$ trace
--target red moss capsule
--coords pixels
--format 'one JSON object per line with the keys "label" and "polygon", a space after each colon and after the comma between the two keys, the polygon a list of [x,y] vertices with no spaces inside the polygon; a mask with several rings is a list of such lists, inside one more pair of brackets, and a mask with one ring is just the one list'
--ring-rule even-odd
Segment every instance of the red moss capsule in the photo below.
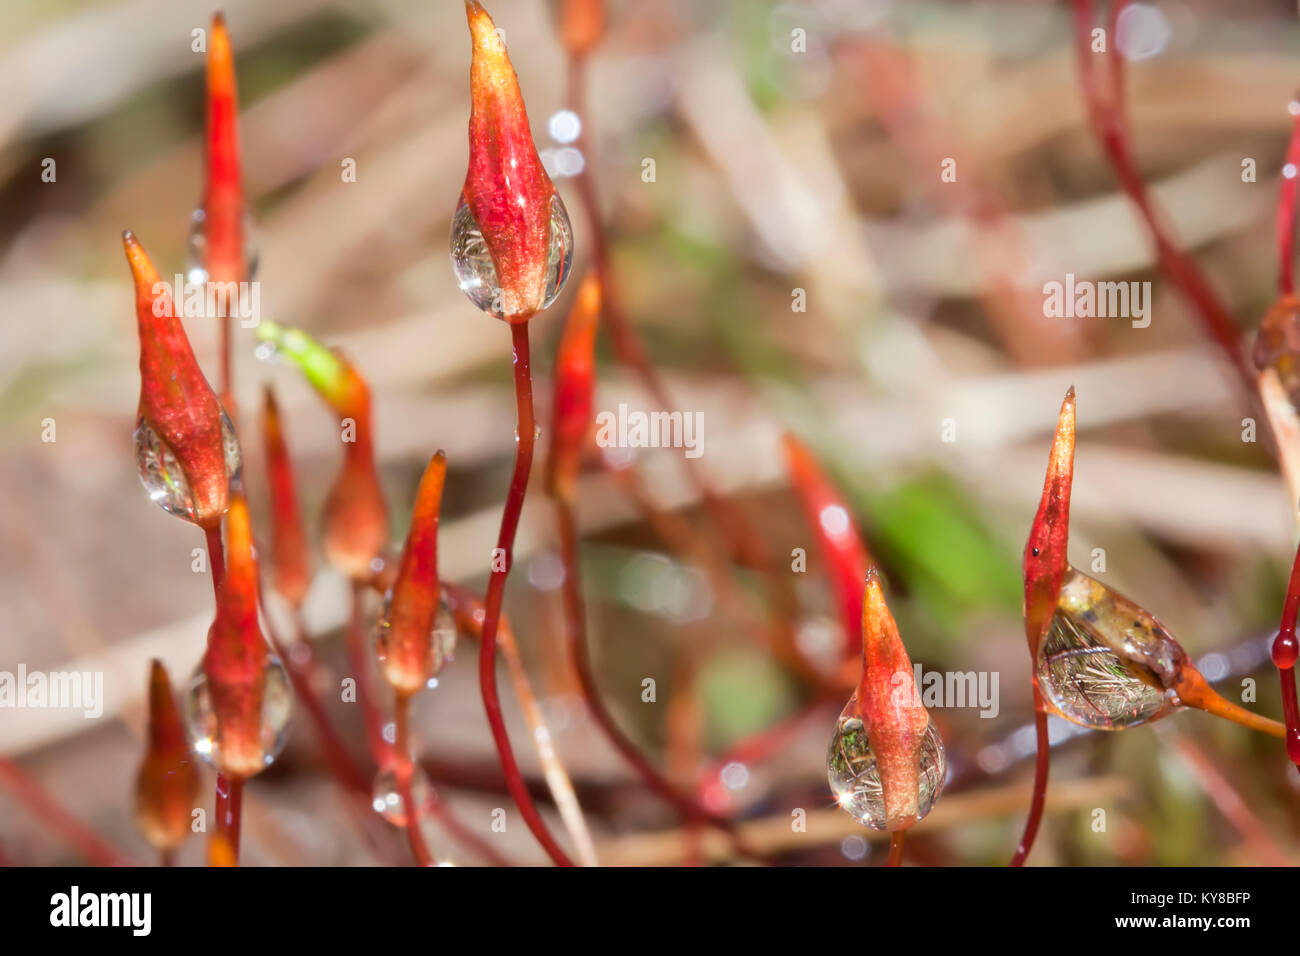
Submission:
{"label": "red moss capsule", "polygon": [[799,495],[809,522],[814,528],[831,571],[845,636],[843,659],[852,660],[859,652],[859,631],[863,617],[863,581],[875,562],[865,544],[848,508],[809,450],[791,434],[783,437],[783,447],[792,484]]}
{"label": "red moss capsule", "polygon": [[374,437],[370,388],[354,366],[340,352],[322,345],[305,332],[263,320],[258,327],[258,337],[272,346],[277,354],[297,365],[337,417],[344,458],[342,469],[328,493],[323,511],[323,547],[328,563],[354,580],[368,581],[374,573],[373,562],[388,544],[388,513],[374,459]]}
{"label": "red moss capsule", "polygon": [[838,720],[828,756],[828,780],[840,807],[864,825],[880,830],[897,831],[911,827],[930,811],[945,783],[946,761],[942,741],[917,693],[910,659],[884,600],[877,572],[873,567],[866,576],[862,623],[863,672],[859,686]]}
{"label": "red moss capsule", "polygon": [[200,369],[167,287],[138,240],[128,231],[123,234],[124,248],[134,278],[140,346],[141,387],[134,444],[141,478],[152,499],[165,510],[207,529],[215,529],[229,505],[232,484],[238,484],[241,462],[239,443],[219,400]]}
{"label": "red moss capsule", "polygon": [[243,282],[251,278],[247,254],[247,224],[238,145],[238,104],[233,51],[223,14],[217,13],[213,18],[208,40],[205,154],[205,181],[200,208],[196,211],[191,238],[191,268],[208,280],[215,282]]}
{"label": "red moss capsule", "polygon": [[258,620],[258,578],[246,503],[242,498],[235,498],[226,521],[226,573],[218,591],[216,616],[208,634],[207,649],[187,697],[187,718],[195,750],[222,773],[237,779],[248,779],[271,763],[283,747],[290,707],[290,693],[286,671],[267,645]]}
{"label": "red moss capsule", "polygon": [[1023,556],[1024,602],[1023,608],[1027,638],[1031,653],[1036,659],[1040,643],[1047,631],[1054,613],[1068,566],[1068,548],[1070,501],[1072,487],[1075,443],[1075,394],[1072,386],[1067,392],[1061,406],[1039,507],[1032,526]]}
{"label": "red moss capsule", "polygon": [[376,650],[383,676],[399,695],[409,696],[419,691],[440,671],[450,652],[448,641],[454,641],[455,631],[450,612],[442,606],[437,569],[437,535],[442,494],[446,471],[446,456],[440,451],[433,456],[422,477],[396,579],[390,591],[376,635]]}
{"label": "red moss capsule", "polygon": [[523,322],[552,303],[566,280],[572,263],[572,232],[566,211],[536,151],[519,85],[500,33],[480,2],[465,3],[472,43],[468,170],[451,232],[451,258],[461,289],[479,308],[512,323]]}
{"label": "red moss capsule", "polygon": [[295,607],[300,606],[309,588],[312,577],[311,555],[299,508],[294,472],[282,428],[278,405],[272,388],[268,384],[264,393],[263,434],[270,488],[271,510],[271,580],[276,591]]}
{"label": "red moss capsule", "polygon": [[198,770],[191,756],[179,710],[176,704],[168,674],[161,662],[155,659],[151,663],[148,696],[147,751],[136,776],[135,819],[138,829],[151,846],[159,850],[172,850],[184,842],[191,832],[192,813],[199,796],[200,780]]}
{"label": "red moss capsule", "polygon": [[554,382],[552,438],[547,465],[547,481],[549,492],[572,502],[583,451],[593,430],[593,397],[595,378],[595,341],[601,310],[601,291],[598,279],[592,273],[584,279],[568,317],[557,353]]}

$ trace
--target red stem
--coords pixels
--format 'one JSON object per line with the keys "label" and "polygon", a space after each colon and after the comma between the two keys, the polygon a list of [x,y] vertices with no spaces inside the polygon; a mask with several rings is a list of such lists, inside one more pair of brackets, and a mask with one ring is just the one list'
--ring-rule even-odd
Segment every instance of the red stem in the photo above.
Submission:
{"label": "red stem", "polygon": [[217,833],[225,838],[236,864],[238,862],[242,813],[243,779],[219,773],[216,780],[215,803],[214,813],[216,820]]}
{"label": "red stem", "polygon": [[426,843],[421,826],[422,808],[416,807],[413,795],[412,784],[414,770],[409,729],[410,696],[399,691],[396,695],[394,712],[395,732],[395,755],[394,774],[398,791],[403,803],[406,834],[418,867],[433,866],[435,860]]}
{"label": "red stem", "polygon": [[73,816],[47,792],[35,778],[31,776],[15,762],[0,756],[0,783],[47,828],[94,865],[110,867],[135,865],[133,861],[121,854],[118,850]]}
{"label": "red stem", "polygon": [[[326,760],[343,789],[369,801],[370,787],[363,772],[343,743],[312,686],[312,679],[319,665],[310,644],[302,637],[298,638],[293,647],[286,648],[275,633],[267,632],[275,651],[282,661],[288,673],[298,701],[304,706],[316,732]],[[295,623],[301,633],[302,626],[299,618]]]}
{"label": "red stem", "polygon": [[219,596],[221,584],[224,578],[224,550],[220,526],[204,528],[214,594]]}
{"label": "red stem", "polygon": [[1206,332],[1217,343],[1244,381],[1248,395],[1254,395],[1256,387],[1255,376],[1240,347],[1241,333],[1232,317],[1194,260],[1177,247],[1147,193],[1145,184],[1133,160],[1127,124],[1123,110],[1123,55],[1114,48],[1117,19],[1128,0],[1117,0],[1110,6],[1107,35],[1110,41],[1105,54],[1109,68],[1105,83],[1099,78],[1091,48],[1093,5],[1091,0],[1074,0],[1075,34],[1081,81],[1086,105],[1094,131],[1123,189],[1138,208],[1155,245],[1160,266],[1193,304]]}
{"label": "red stem", "polygon": [[512,563],[512,551],[529,478],[535,445],[535,415],[533,406],[527,321],[511,323],[515,390],[518,416],[515,465],[503,512],[497,545],[498,551],[505,556],[499,571],[495,557],[485,599],[485,614],[480,644],[479,679],[486,714],[509,790],[529,829],[556,865],[573,866],[572,862],[550,833],[532,801],[512,750],[500,705],[495,672],[497,635],[507,577]]}
{"label": "red stem", "polygon": [[378,766],[383,766],[382,755],[387,753],[388,746],[383,737],[383,719],[371,689],[368,652],[362,619],[362,607],[367,584],[354,581],[352,586],[350,619],[346,637],[346,650],[350,666],[355,675],[357,699],[362,711],[371,752]]}
{"label": "red stem", "polygon": [[1033,793],[1030,810],[1020,842],[1010,862],[1011,867],[1019,867],[1023,865],[1034,844],[1043,815],[1050,763],[1050,744],[1048,732],[1048,718],[1040,692],[1035,685],[1034,691],[1036,743],[1037,747]]}
{"label": "red stem", "polygon": [[[1276,225],[1278,256],[1278,278],[1280,292],[1285,295],[1294,294],[1294,244],[1297,206],[1297,186],[1300,181],[1300,172],[1288,177],[1284,174],[1281,179]],[[1300,171],[1300,111],[1297,111],[1286,155],[1286,163],[1296,170]]]}
{"label": "red stem", "polygon": [[1286,749],[1289,758],[1300,768],[1300,704],[1297,700],[1295,674],[1295,667],[1300,648],[1296,634],[1297,615],[1300,611],[1300,548],[1298,548],[1291,572],[1279,630],[1272,647],[1272,658],[1279,671],[1286,728]]}
{"label": "red stem", "polygon": [[[609,331],[611,344],[618,361],[636,374],[655,402],[665,410],[673,407],[667,390],[651,362],[644,346],[623,310],[612,268],[609,242],[599,207],[585,98],[585,57],[569,58],[568,89],[567,99],[570,109],[582,118],[582,127],[576,144],[587,160],[574,180],[589,225],[594,266],[601,286],[602,319]],[[736,562],[758,569],[768,579],[766,592],[778,640],[782,645],[793,646],[793,633],[788,624],[795,614],[796,604],[792,585],[787,576],[778,573],[761,539],[738,511],[715,491],[693,461],[686,471],[708,514],[715,520]]]}
{"label": "red stem", "polygon": [[906,831],[896,831],[891,834],[888,859],[885,866],[894,867],[899,867],[902,863],[905,835]]}
{"label": "red stem", "polygon": [[684,819],[695,824],[711,826],[727,834],[741,855],[756,859],[762,859],[743,844],[732,821],[710,812],[689,795],[681,791],[649,762],[630,739],[622,732],[601,698],[591,664],[581,592],[577,538],[572,508],[558,495],[555,500],[561,548],[561,560],[565,570],[562,588],[569,655],[577,675],[584,700],[602,732],[643,780],[646,786],[675,808]]}

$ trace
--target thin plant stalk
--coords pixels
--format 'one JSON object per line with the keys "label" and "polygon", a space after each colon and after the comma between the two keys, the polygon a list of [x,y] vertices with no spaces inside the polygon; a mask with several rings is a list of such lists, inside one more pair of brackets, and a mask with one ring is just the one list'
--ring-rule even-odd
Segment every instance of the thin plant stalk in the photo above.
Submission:
{"label": "thin plant stalk", "polygon": [[[549,790],[574,845],[576,855],[583,866],[599,866],[593,840],[570,777],[554,747],[554,739],[545,721],[536,695],[527,676],[509,618],[503,614],[498,631],[498,644],[507,665],[514,693],[529,729],[536,754]],[[481,640],[483,602],[461,586],[442,581],[441,589],[456,619],[459,630]]]}
{"label": "thin plant stalk", "polygon": [[[663,409],[672,408],[667,390],[649,358],[648,353],[623,310],[612,266],[609,241],[599,207],[586,100],[586,55],[570,55],[568,65],[567,107],[583,119],[576,145],[587,159],[574,181],[590,229],[593,263],[603,296],[602,314],[608,327],[615,357],[641,379],[643,386]],[[688,466],[686,472],[699,494],[706,512],[712,517],[737,563],[757,569],[764,576],[773,645],[784,659],[797,658],[792,623],[798,607],[790,578],[779,573],[764,542],[737,510],[713,488],[698,467]],[[815,679],[806,669],[800,668],[804,680]]]}
{"label": "thin plant stalk", "polygon": [[244,780],[238,777],[218,773],[216,782],[214,815],[216,824],[216,834],[223,842],[231,854],[231,864],[237,864],[239,856]]}
{"label": "thin plant stalk", "polygon": [[420,867],[433,865],[435,860],[426,843],[420,823],[422,808],[417,807],[413,795],[412,784],[414,769],[409,726],[410,695],[398,691],[395,696],[394,716],[395,730],[394,753],[394,772],[397,788],[403,804],[406,834],[415,860]]}
{"label": "thin plant stalk", "polygon": [[904,844],[906,831],[896,831],[891,834],[889,846],[889,851],[886,866],[893,867],[899,867],[902,863]]}
{"label": "thin plant stalk", "polygon": [[558,495],[555,500],[562,561],[565,571],[562,589],[569,654],[586,704],[601,731],[642,779],[646,786],[668,803],[688,822],[710,826],[725,833],[736,842],[737,853],[751,857],[753,852],[741,843],[734,822],[709,811],[677,787],[649,762],[636,746],[622,731],[605,705],[597,686],[590,659],[581,589],[576,529],[571,507]]}
{"label": "thin plant stalk", "polygon": [[1035,684],[1033,691],[1035,711],[1035,726],[1036,748],[1034,781],[1030,809],[1020,841],[1009,864],[1013,867],[1019,867],[1023,865],[1034,844],[1044,812],[1050,764],[1050,743],[1048,731],[1048,717],[1041,694]]}
{"label": "thin plant stalk", "polygon": [[220,526],[205,528],[206,543],[214,593],[218,593],[224,576],[224,549]]}
{"label": "thin plant stalk", "polygon": [[345,638],[346,650],[350,666],[355,674],[357,701],[361,707],[370,749],[376,759],[388,749],[383,737],[383,719],[375,699],[370,681],[369,660],[363,623],[363,605],[366,586],[364,582],[353,581],[351,589],[351,601],[349,623]]}
{"label": "thin plant stalk", "polygon": [[485,597],[485,609],[479,659],[479,680],[486,714],[510,792],[528,827],[553,862],[561,866],[574,866],[573,862],[554,839],[533,803],[513,753],[501,708],[495,673],[497,643],[505,586],[512,560],[512,551],[529,478],[534,451],[536,422],[532,396],[529,341],[526,320],[511,324],[514,377],[517,407],[516,457],[510,486],[503,512],[497,546],[504,559],[499,565],[495,561]]}
{"label": "thin plant stalk", "polygon": [[1271,650],[1272,659],[1279,672],[1286,731],[1286,749],[1289,758],[1300,768],[1300,703],[1297,699],[1295,666],[1300,653],[1300,644],[1297,640],[1296,631],[1297,615],[1300,611],[1300,548],[1298,548],[1289,580],[1287,593],[1278,633],[1274,640]]}
{"label": "thin plant stalk", "polygon": [[1090,46],[1093,21],[1093,0],[1073,0],[1075,37],[1081,83],[1088,115],[1097,137],[1123,190],[1137,207],[1155,246],[1160,267],[1192,303],[1205,331],[1218,346],[1244,381],[1248,395],[1254,395],[1256,385],[1255,376],[1240,347],[1241,333],[1231,314],[1194,260],[1175,244],[1159,211],[1151,200],[1133,157],[1127,120],[1123,107],[1123,56],[1113,47],[1119,15],[1127,0],[1115,0],[1110,4],[1107,35],[1112,41],[1104,55],[1108,69],[1103,79]]}
{"label": "thin plant stalk", "polygon": [[51,832],[74,849],[89,862],[97,866],[111,867],[134,865],[132,861],[66,810],[40,783],[13,760],[0,756],[0,784]]}

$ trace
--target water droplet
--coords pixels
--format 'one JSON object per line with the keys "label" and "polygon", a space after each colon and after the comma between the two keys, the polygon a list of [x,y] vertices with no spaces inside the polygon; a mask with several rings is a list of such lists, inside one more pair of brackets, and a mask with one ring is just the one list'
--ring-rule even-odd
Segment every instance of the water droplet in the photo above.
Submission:
{"label": "water droplet", "polygon": [[[504,316],[501,304],[501,290],[492,258],[479,226],[467,204],[462,200],[454,215],[451,230],[451,261],[461,289],[478,308],[500,318]],[[569,275],[573,260],[573,233],[565,207],[558,194],[551,198],[550,239],[547,262],[547,279],[542,308],[548,307],[558,295]]]}
{"label": "water droplet", "polygon": [[[885,830],[887,823],[882,782],[876,759],[873,753],[855,695],[840,715],[829,749],[827,767],[829,784],[839,806],[851,816],[872,829]],[[940,735],[931,721],[922,740],[918,760],[917,822],[927,815],[943,789],[946,776],[946,756]]]}
{"label": "water droplet", "polygon": [[[194,210],[190,219],[187,247],[187,282],[195,284],[205,283],[208,279],[206,225],[206,212],[200,207]],[[243,225],[243,240],[246,269],[245,281],[254,281],[260,262],[260,233],[254,216],[246,208]]]}
{"label": "water droplet", "polygon": [[[263,765],[270,765],[282,751],[286,741],[291,708],[292,690],[286,670],[278,657],[272,654],[267,657],[262,702],[262,717],[260,731],[261,756]],[[207,763],[220,771],[224,770],[220,744],[220,731],[206,673],[201,664],[193,674],[184,698],[184,715],[193,750]]]}
{"label": "water droplet", "polygon": [[[134,435],[136,459],[141,480],[151,499],[166,511],[190,521],[195,521],[195,506],[189,482],[171,447],[143,418],[139,417]],[[221,413],[222,438],[227,479],[233,492],[241,487],[242,465],[240,445],[232,424],[223,409]]]}
{"label": "water droplet", "polygon": [[[396,827],[404,827],[406,823],[405,807],[397,783],[396,768],[391,766],[377,774],[372,792],[372,808],[386,821]],[[428,812],[433,803],[434,795],[433,789],[428,777],[422,768],[416,767],[412,776],[411,795],[412,801],[417,808],[417,816],[423,818]]]}
{"label": "water droplet", "polygon": [[269,340],[260,342],[254,349],[254,354],[255,358],[261,361],[272,362],[277,360],[280,353],[278,345],[274,342]]}
{"label": "water droplet", "polygon": [[1151,616],[1091,578],[1071,568],[1065,580],[1057,610],[1037,653],[1036,672],[1039,689],[1062,718],[1093,729],[1111,730],[1128,728],[1163,716],[1177,706],[1175,696],[1162,688],[1159,673],[1174,674],[1180,658],[1186,658],[1181,648]]}
{"label": "water droplet", "polygon": [[[535,425],[533,431],[534,439],[535,441],[540,439],[542,433],[540,425]],[[514,440],[518,443],[520,439],[518,426],[516,425],[514,432]]]}
{"label": "water droplet", "polygon": [[[439,607],[435,615],[429,653],[425,673],[431,677],[439,673],[448,661],[453,660],[457,637],[455,618],[444,596],[440,595]],[[377,659],[382,670],[388,657],[388,640],[390,633],[391,589],[386,596],[382,613],[375,630],[373,639]]]}

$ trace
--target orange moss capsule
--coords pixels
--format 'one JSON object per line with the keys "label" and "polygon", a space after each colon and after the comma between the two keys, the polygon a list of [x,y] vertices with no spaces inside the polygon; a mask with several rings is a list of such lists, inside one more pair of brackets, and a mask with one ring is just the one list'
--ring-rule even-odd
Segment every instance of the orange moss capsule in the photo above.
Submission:
{"label": "orange moss capsule", "polygon": [[195,261],[209,280],[215,282],[240,282],[250,279],[246,253],[246,210],[242,184],[237,130],[238,102],[232,45],[223,15],[217,12],[213,18],[208,39],[205,154],[205,177],[202,201],[194,224],[195,234],[192,238]]}
{"label": "orange moss capsule", "polygon": [[382,675],[398,694],[408,696],[420,691],[440,670],[454,647],[455,627],[450,611],[442,604],[437,573],[437,536],[442,493],[445,481],[446,459],[441,450],[432,457],[420,482],[409,530],[396,579],[389,593],[376,635],[376,649]]}
{"label": "orange moss capsule", "polygon": [[141,478],[152,499],[165,510],[207,529],[215,529],[229,505],[232,485],[238,485],[241,463],[239,443],[219,400],[200,369],[167,287],[139,241],[128,231],[123,234],[124,248],[134,278],[140,346],[141,384],[135,442]]}
{"label": "orange moss capsule", "polygon": [[283,432],[278,405],[273,389],[268,384],[264,392],[263,433],[270,489],[271,509],[271,577],[275,590],[295,608],[300,606],[310,586],[312,578],[311,555],[299,507],[294,471]]}
{"label": "orange moss capsule", "polygon": [[911,827],[930,811],[945,783],[946,761],[942,741],[917,693],[911,662],[883,596],[877,571],[873,567],[866,576],[862,621],[863,672],[859,686],[838,720],[828,756],[828,781],[840,807],[864,825],[877,830],[898,831]]}
{"label": "orange moss capsule", "polygon": [[792,484],[799,495],[809,523],[814,527],[823,552],[832,570],[832,580],[840,610],[845,639],[843,657],[847,661],[854,659],[860,650],[859,631],[863,617],[863,581],[875,562],[865,544],[848,508],[808,448],[792,435],[783,436],[783,447]]}
{"label": "orange moss capsule", "polygon": [[388,512],[374,460],[374,438],[370,389],[355,367],[339,351],[326,347],[301,330],[264,320],[258,326],[258,338],[272,346],[277,354],[298,365],[312,386],[337,416],[344,458],[342,469],[328,493],[323,510],[323,549],[330,564],[353,580],[366,581],[373,577],[373,562],[388,544]]}
{"label": "orange moss capsule", "polygon": [[247,508],[243,498],[235,498],[226,521],[226,574],[218,590],[216,617],[208,633],[207,649],[187,699],[187,717],[195,750],[222,773],[242,781],[258,773],[273,761],[283,747],[290,709],[290,692],[287,675],[280,661],[272,653],[258,624],[258,581]]}
{"label": "orange moss capsule", "polygon": [[557,354],[554,381],[552,436],[547,465],[547,485],[549,491],[567,501],[572,501],[583,451],[593,430],[593,396],[595,380],[595,341],[601,310],[601,291],[599,282],[594,273],[584,278],[566,322]]}
{"label": "orange moss capsule", "polygon": [[159,660],[154,659],[151,664],[148,694],[147,750],[136,777],[135,802],[135,819],[138,829],[151,846],[159,850],[172,850],[184,842],[191,832],[192,811],[198,801],[200,782],[198,770],[191,756],[179,710],[175,700],[167,671]]}

